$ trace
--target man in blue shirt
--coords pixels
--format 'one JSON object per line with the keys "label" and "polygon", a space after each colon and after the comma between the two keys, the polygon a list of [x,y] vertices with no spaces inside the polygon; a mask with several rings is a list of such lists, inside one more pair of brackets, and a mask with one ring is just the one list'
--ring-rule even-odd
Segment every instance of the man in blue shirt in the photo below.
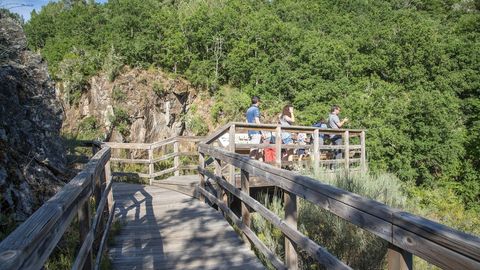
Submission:
{"label": "man in blue shirt", "polygon": [[[260,102],[260,98],[257,96],[253,96],[251,100],[252,102],[250,107],[247,111],[246,114],[247,123],[258,124],[260,124],[260,112],[259,108]],[[261,140],[261,132],[256,130],[249,130],[248,133],[250,141],[250,144],[260,144]],[[260,154],[261,154],[258,148],[252,148],[250,151],[250,157],[257,159]]]}

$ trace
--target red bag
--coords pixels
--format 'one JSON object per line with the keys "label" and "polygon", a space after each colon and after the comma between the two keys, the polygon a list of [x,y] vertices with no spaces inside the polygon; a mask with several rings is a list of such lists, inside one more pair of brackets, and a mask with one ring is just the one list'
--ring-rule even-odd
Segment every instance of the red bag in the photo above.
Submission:
{"label": "red bag", "polygon": [[264,151],[264,161],[268,163],[269,162],[275,162],[276,157],[276,153],[275,148],[265,148]]}

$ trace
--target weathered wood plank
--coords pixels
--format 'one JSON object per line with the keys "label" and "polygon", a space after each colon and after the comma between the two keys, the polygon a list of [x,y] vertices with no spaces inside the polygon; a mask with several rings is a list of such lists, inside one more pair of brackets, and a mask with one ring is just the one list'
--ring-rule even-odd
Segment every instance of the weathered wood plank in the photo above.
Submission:
{"label": "weathered wood plank", "polygon": [[466,233],[464,233],[433,221],[405,212],[399,212],[394,215],[393,223],[398,226],[410,231],[418,235],[431,240],[445,247],[456,250],[458,252],[475,259],[475,260],[480,261],[480,238]]}
{"label": "weathered wood plank", "polygon": [[[296,195],[287,191],[284,191],[284,204],[285,222],[297,231],[297,222],[298,218],[297,205],[297,199]],[[298,258],[297,253],[295,249],[296,244],[287,237],[285,237],[285,263],[288,269],[298,269]]]}
{"label": "weathered wood plank", "polygon": [[[282,127],[282,131],[297,132],[303,132],[307,133],[309,132],[313,133],[314,130],[318,130],[322,133],[329,134],[337,134],[341,135],[344,131],[349,130],[352,134],[360,134],[361,129],[325,129],[313,127],[305,126],[297,126],[291,125],[293,126],[286,126]],[[256,129],[273,131],[280,125],[272,124],[253,124],[242,122],[230,122],[228,125],[234,124],[237,128],[237,129],[242,128],[252,130]],[[209,142],[204,142],[207,143]]]}
{"label": "weathered wood plank", "polygon": [[174,158],[174,168],[176,168],[175,172],[174,170],[174,175],[177,176],[181,175],[180,174],[179,168],[180,166],[180,162],[178,152],[179,154],[179,143],[180,142],[176,141],[174,143],[174,153],[176,154]]}
{"label": "weathered wood plank", "polygon": [[[151,186],[114,183],[113,190],[116,203],[122,202],[117,205],[117,218],[128,222],[122,228],[121,232],[115,237],[115,244],[109,250],[114,269],[130,268],[167,269],[224,268],[233,265],[248,265],[256,269],[264,269],[253,252],[247,248],[238,235],[223,218],[221,214],[208,205],[197,200],[175,192]],[[175,176],[170,178],[175,182]]]}
{"label": "weathered wood plank", "polygon": [[151,144],[149,143],[122,143],[110,142],[106,142],[105,144],[114,149],[123,149],[142,150],[147,150],[150,148]]}
{"label": "weathered wood plank", "polygon": [[150,162],[150,160],[148,159],[129,159],[115,158],[111,158],[110,161],[113,162],[119,163],[136,164],[149,164]]}

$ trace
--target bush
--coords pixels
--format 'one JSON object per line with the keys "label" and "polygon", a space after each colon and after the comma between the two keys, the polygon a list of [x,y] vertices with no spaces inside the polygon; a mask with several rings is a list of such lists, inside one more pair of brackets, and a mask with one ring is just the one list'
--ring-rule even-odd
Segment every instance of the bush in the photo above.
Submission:
{"label": "bush", "polygon": [[[383,268],[384,260],[387,249],[387,242],[321,208],[306,201],[302,200],[300,204],[299,217],[299,223],[304,233],[317,243],[323,246],[330,252],[346,263],[354,269],[379,269]],[[386,204],[393,207],[401,208],[405,206],[406,200],[401,182],[398,178],[390,174],[368,175],[370,174],[349,174],[340,173],[333,177],[329,177],[325,175],[319,175],[315,178],[324,180],[328,184]],[[311,268],[317,264],[312,259],[303,253],[301,255],[303,268]]]}
{"label": "bush", "polygon": [[110,82],[113,82],[118,75],[120,74],[123,64],[123,60],[116,52],[115,48],[112,46],[108,54],[106,55],[105,60],[103,64],[103,70],[105,71]]}
{"label": "bush", "polygon": [[58,77],[64,84],[64,92],[70,105],[77,105],[84,90],[88,88],[90,77],[95,74],[99,64],[98,55],[93,54],[83,49],[72,48],[71,53],[66,54],[62,61],[60,62],[58,72]]}
{"label": "bush", "polygon": [[164,88],[162,83],[157,81],[156,80],[153,84],[153,89],[152,89],[155,94],[160,97],[164,95],[165,95],[166,92]]}
{"label": "bush", "polygon": [[[387,249],[387,242],[366,231],[355,226],[318,206],[304,200],[300,200],[299,209],[299,230],[315,242],[323,246],[331,253],[350,266],[355,269],[384,269],[384,260]],[[400,180],[391,174],[369,175],[348,175],[341,173],[333,177],[318,174],[317,178],[325,179],[326,183],[387,204],[394,207],[405,207],[406,200]],[[260,239],[273,251],[277,254],[284,254],[284,240],[281,232],[256,213],[252,215],[253,227]],[[272,199],[263,194],[258,201],[264,201],[266,206],[280,217],[284,216],[281,196],[274,196]],[[300,269],[318,269],[318,264],[303,250],[300,254]]]}
{"label": "bush", "polygon": [[244,92],[239,89],[227,87],[223,87],[216,93],[215,98],[215,103],[211,110],[211,116],[212,120],[216,123],[226,123],[230,121],[244,121],[244,115],[251,102],[248,94]]}
{"label": "bush", "polygon": [[126,94],[119,86],[115,85],[112,91],[112,96],[113,100],[117,102],[124,101],[126,98]]}
{"label": "bush", "polygon": [[130,126],[131,122],[130,118],[128,114],[124,109],[116,107],[113,108],[114,113],[111,117],[110,121],[111,121],[112,125],[125,137],[128,137],[130,132]]}
{"label": "bush", "polygon": [[[280,258],[282,258],[284,253],[284,237],[280,229],[274,226],[260,215],[261,214],[254,212],[251,216],[252,224],[252,228],[256,233],[260,240],[272,251]],[[264,205],[278,216],[283,219],[284,217],[284,208],[283,206],[281,192],[277,192],[275,191],[272,197],[267,194],[263,193],[259,194],[258,198],[256,198],[259,202],[263,202]],[[271,269],[274,269],[269,260],[265,258],[259,252],[260,258],[267,267]]]}
{"label": "bush", "polygon": [[89,116],[87,117],[83,118],[78,127],[78,133],[76,137],[76,139],[85,140],[92,140],[99,139],[102,135],[98,121],[94,116]]}
{"label": "bush", "polygon": [[196,136],[203,136],[208,134],[209,130],[208,126],[205,122],[200,116],[196,115],[192,115],[187,117],[186,125],[189,130]]}

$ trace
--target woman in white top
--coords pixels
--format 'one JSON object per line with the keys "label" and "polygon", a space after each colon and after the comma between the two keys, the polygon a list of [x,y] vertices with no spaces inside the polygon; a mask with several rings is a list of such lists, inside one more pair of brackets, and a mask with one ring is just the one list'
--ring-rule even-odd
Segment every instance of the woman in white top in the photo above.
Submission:
{"label": "woman in white top", "polygon": [[[289,104],[289,105],[284,106],[282,112],[279,116],[279,123],[283,126],[289,126],[293,124],[295,120],[293,106]],[[293,144],[292,134],[288,132],[282,132],[281,136],[283,144]],[[293,153],[292,149],[287,151],[282,151],[282,159],[287,159],[288,161],[292,161],[293,159]]]}

